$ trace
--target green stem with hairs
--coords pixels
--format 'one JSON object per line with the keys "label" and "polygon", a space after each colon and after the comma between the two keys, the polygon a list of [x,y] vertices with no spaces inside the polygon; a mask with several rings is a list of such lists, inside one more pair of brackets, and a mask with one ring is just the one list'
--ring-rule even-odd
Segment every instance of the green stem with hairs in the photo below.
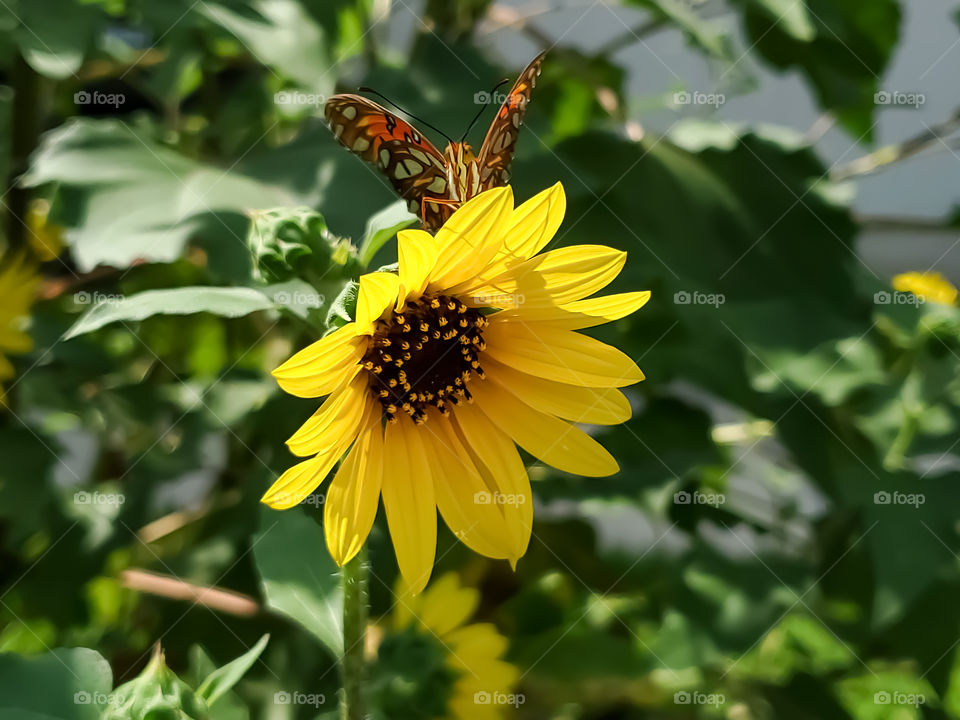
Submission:
{"label": "green stem with hairs", "polygon": [[356,556],[341,569],[341,579],[343,594],[343,634],[344,648],[341,660],[342,693],[341,698],[341,720],[362,720],[366,717],[364,691],[366,676],[365,658],[365,632],[368,608],[366,547],[364,546]]}

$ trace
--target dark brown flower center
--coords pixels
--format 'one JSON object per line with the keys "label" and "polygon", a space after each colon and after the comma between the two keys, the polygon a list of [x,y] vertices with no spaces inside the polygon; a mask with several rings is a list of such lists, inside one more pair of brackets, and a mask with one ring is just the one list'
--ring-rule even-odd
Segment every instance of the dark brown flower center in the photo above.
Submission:
{"label": "dark brown flower center", "polygon": [[425,295],[415,302],[409,301],[400,313],[394,310],[387,319],[377,321],[371,345],[361,361],[369,376],[371,390],[379,401],[386,419],[395,423],[398,413],[406,413],[418,424],[425,422],[427,406],[434,406],[444,415],[448,415],[451,407],[473,400],[466,386],[475,373],[482,380],[485,376],[480,364],[478,355],[486,348],[481,334],[488,321],[476,310],[471,309],[455,298],[444,295]]}

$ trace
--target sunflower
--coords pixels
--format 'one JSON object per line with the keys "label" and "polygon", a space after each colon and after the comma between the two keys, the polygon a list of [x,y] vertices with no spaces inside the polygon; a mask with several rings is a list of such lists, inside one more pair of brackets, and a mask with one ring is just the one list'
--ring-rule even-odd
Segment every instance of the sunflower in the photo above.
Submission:
{"label": "sunflower", "polygon": [[618,424],[632,416],[629,402],[619,389],[645,377],[633,361],[618,349],[575,331],[627,316],[647,302],[650,292],[633,292],[586,299],[616,278],[625,263],[625,253],[599,244],[565,247],[537,254],[552,238],[564,216],[565,196],[559,183],[515,208],[510,187],[485,191],[460,207],[434,236],[417,229],[398,233],[398,271],[369,273],[360,278],[354,320],[295,354],[272,373],[283,390],[300,397],[328,396],[319,409],[286,443],[295,455],[310,458],[285,471],[261,500],[276,509],[292,508],[313,492],[341,457],[345,456],[326,493],[324,522],[327,545],[336,563],[343,565],[357,553],[372,527],[381,495],[399,567],[414,592],[422,590],[430,576],[436,550],[437,509],[453,533],[475,552],[514,563],[527,551],[533,512],[529,478],[516,446],[560,470],[584,476],[606,476],[618,472],[618,463],[599,443],[572,423]]}
{"label": "sunflower", "polygon": [[509,643],[491,623],[466,624],[474,614],[481,596],[476,589],[462,586],[455,572],[440,576],[424,593],[415,596],[407,589],[400,588],[391,621],[378,648],[371,692],[376,704],[387,718],[446,718],[450,720],[497,720],[524,701],[524,696],[512,692],[519,676],[518,668],[502,659]]}
{"label": "sunflower", "polygon": [[[0,383],[12,378],[15,373],[14,366],[6,355],[28,353],[33,347],[32,339],[24,329],[40,278],[36,273],[34,266],[21,253],[3,259],[0,263],[0,341]],[[4,390],[0,384],[0,405],[4,403]]]}
{"label": "sunflower", "polygon": [[934,272],[930,273],[909,272],[895,276],[892,281],[892,285],[895,290],[901,292],[910,292],[922,300],[945,305],[956,305],[959,290],[949,282],[942,274]]}

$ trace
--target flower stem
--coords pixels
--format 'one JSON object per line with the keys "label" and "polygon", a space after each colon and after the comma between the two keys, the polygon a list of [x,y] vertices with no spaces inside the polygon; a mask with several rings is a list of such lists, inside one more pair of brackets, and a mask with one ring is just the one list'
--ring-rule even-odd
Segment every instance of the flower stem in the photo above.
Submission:
{"label": "flower stem", "polygon": [[356,556],[341,569],[341,578],[343,593],[343,632],[344,650],[341,662],[342,688],[341,705],[341,720],[364,720],[365,714],[363,691],[366,677],[366,671],[364,658],[365,646],[365,629],[367,621],[367,578],[366,547],[364,546]]}

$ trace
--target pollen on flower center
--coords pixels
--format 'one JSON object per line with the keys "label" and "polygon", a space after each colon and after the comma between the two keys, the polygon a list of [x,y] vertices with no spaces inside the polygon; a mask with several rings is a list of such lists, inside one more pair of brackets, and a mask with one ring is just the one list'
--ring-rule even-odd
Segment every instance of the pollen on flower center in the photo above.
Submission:
{"label": "pollen on flower center", "polygon": [[450,407],[473,400],[466,385],[475,374],[482,380],[485,376],[479,361],[479,353],[486,348],[481,334],[488,321],[477,310],[471,309],[455,298],[444,295],[424,295],[417,301],[408,301],[400,312],[394,310],[387,319],[377,321],[371,344],[361,363],[369,375],[371,391],[378,400],[388,421],[396,422],[398,412],[405,412],[418,424],[425,423],[427,406],[434,406],[444,415],[450,414]]}

